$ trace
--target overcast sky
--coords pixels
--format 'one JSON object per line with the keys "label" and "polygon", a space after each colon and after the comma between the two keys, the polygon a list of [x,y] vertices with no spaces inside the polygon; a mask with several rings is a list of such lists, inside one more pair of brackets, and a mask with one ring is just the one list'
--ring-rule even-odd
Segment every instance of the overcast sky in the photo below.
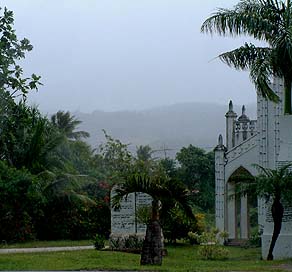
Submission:
{"label": "overcast sky", "polygon": [[255,90],[249,80],[248,74],[231,69],[217,59],[213,60],[219,53],[239,47],[247,38],[236,39],[200,34],[200,25],[218,7],[232,7],[238,0],[1,0],[1,5],[14,11],[15,27],[19,38],[28,37],[35,49],[28,54],[23,65],[26,72],[41,75],[43,84],[38,93],[28,96],[31,103],[38,104],[42,111],[53,112],[60,109],[67,110],[89,112],[97,109],[109,111],[122,110],[135,110],[183,102],[212,102],[228,104],[229,99],[233,99],[234,103],[239,104],[256,102]]}

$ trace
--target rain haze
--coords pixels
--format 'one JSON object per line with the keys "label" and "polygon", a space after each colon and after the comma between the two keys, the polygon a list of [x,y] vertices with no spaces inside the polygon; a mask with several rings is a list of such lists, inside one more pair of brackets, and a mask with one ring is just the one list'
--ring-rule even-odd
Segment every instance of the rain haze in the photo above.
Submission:
{"label": "rain haze", "polygon": [[43,112],[54,112],[60,109],[65,110],[88,112],[96,110],[112,111],[123,110],[136,110],[187,102],[212,102],[226,105],[231,98],[238,103],[251,103],[256,101],[255,92],[247,73],[235,71],[214,58],[220,53],[240,46],[247,38],[234,39],[208,35],[200,33],[200,25],[218,7],[232,7],[238,0],[207,0],[203,1],[189,0],[78,0],[49,1],[45,0],[3,0],[0,4],[14,11],[16,32],[19,38],[27,37],[34,46],[33,52],[28,53],[23,65],[27,74],[35,73],[42,76],[43,85],[37,93],[28,95],[30,103],[37,104]]}

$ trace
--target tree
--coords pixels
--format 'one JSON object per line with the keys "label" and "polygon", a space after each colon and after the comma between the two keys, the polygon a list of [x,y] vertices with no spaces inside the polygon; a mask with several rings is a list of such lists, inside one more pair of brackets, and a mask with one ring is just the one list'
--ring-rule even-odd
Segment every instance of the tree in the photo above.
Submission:
{"label": "tree", "polygon": [[285,114],[292,114],[291,101],[292,69],[292,34],[291,30],[292,26],[292,0],[283,1],[279,0],[240,0],[238,4],[232,9],[220,9],[206,20],[201,27],[201,32],[217,33],[223,36],[231,36],[248,35],[260,41],[264,41],[268,47],[260,47],[246,43],[242,46],[234,50],[219,55],[219,58],[228,65],[239,70],[250,70],[250,77],[256,88],[263,96],[275,102],[279,102],[279,98],[272,90],[270,84],[270,80],[272,76],[281,77],[284,81],[284,110]]}
{"label": "tree", "polygon": [[39,189],[38,179],[25,169],[17,169],[8,165],[4,162],[0,160],[0,223],[0,240],[9,242],[16,241],[25,241],[29,239],[35,239],[37,230],[35,228],[35,224],[42,213],[41,206],[43,199]]}
{"label": "tree", "polygon": [[142,146],[144,145],[141,145],[135,148],[137,148],[136,154],[137,152],[137,159],[142,161],[146,161],[151,160],[153,151],[152,150],[150,146],[148,145]]}
{"label": "tree", "polygon": [[106,143],[101,144],[99,147],[99,153],[95,157],[96,164],[99,165],[99,169],[103,172],[108,183],[113,184],[121,182],[132,170],[132,164],[134,160],[133,156],[128,149],[128,144],[124,144],[119,140],[114,138],[108,134],[103,130],[106,141]]}
{"label": "tree", "polygon": [[147,226],[146,234],[141,255],[141,265],[154,264],[162,265],[162,252],[161,229],[159,221],[159,216],[160,204],[168,203],[170,206],[178,205],[184,210],[189,217],[194,218],[189,202],[189,192],[183,184],[175,180],[172,180],[159,171],[150,175],[133,174],[128,176],[123,183],[119,184],[115,189],[115,195],[113,199],[113,207],[118,207],[121,200],[129,194],[135,192],[140,192],[148,194],[153,198],[151,218]]}
{"label": "tree", "polygon": [[[4,91],[9,93],[13,97],[20,95],[22,95],[25,97],[29,90],[39,89],[38,88],[40,77],[34,74],[32,74],[30,78],[23,76],[23,70],[17,63],[17,61],[25,58],[25,53],[31,51],[33,48],[28,39],[25,38],[19,41],[13,28],[14,20],[13,16],[13,12],[5,8],[3,14],[0,14],[0,91],[3,92]],[[2,10],[0,7],[0,13]]]}
{"label": "tree", "polygon": [[283,202],[286,205],[292,203],[292,174],[289,170],[290,164],[275,170],[266,168],[256,165],[261,174],[255,177],[247,176],[240,176],[236,178],[235,182],[239,182],[238,191],[240,194],[253,196],[252,195],[265,199],[267,203],[271,203],[271,212],[274,224],[274,228],[271,242],[267,258],[267,260],[273,260],[273,252],[275,244],[281,231],[284,209]]}
{"label": "tree", "polygon": [[67,112],[62,111],[58,111],[57,113],[51,116],[51,120],[54,126],[56,126],[68,139],[73,140],[71,139],[78,140],[82,138],[87,138],[91,135],[88,132],[84,131],[75,131],[77,126],[82,122],[76,119],[74,115],[73,117],[68,110]]}
{"label": "tree", "polygon": [[189,147],[184,147],[177,153],[176,157],[180,165],[177,171],[178,178],[185,184],[187,185],[189,189],[197,193],[193,200],[194,204],[200,207],[205,210],[214,210],[214,198],[215,200],[214,189],[215,186],[214,181],[214,156],[212,152],[208,153],[204,150],[192,145],[187,146]]}
{"label": "tree", "polygon": [[11,166],[15,167],[19,169],[25,167],[33,173],[37,173],[45,170],[49,163],[48,161],[50,152],[61,142],[60,134],[56,131],[47,118],[43,117],[36,108],[27,106],[23,100],[17,103],[6,93],[0,91],[0,102],[2,107],[0,109],[0,159],[7,162]]}

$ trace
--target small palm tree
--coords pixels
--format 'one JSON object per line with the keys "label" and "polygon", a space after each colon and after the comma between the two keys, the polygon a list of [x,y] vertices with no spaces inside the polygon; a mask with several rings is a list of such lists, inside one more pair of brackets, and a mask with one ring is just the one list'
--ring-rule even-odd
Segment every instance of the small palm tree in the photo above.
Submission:
{"label": "small palm tree", "polygon": [[266,200],[267,203],[271,203],[271,212],[274,224],[274,228],[271,242],[267,258],[267,260],[273,260],[273,252],[276,242],[281,231],[283,215],[284,215],[284,207],[282,203],[288,204],[292,204],[292,174],[289,170],[292,164],[289,164],[285,166],[275,170],[270,169],[266,168],[256,165],[260,172],[260,175],[255,177],[249,176],[241,176],[237,177],[234,181],[238,182],[238,190],[239,194],[248,195],[255,195]]}
{"label": "small palm tree", "polygon": [[69,111],[66,112],[62,111],[58,111],[57,113],[51,116],[51,120],[54,125],[62,132],[63,132],[65,136],[69,139],[73,139],[78,140],[81,138],[87,138],[91,135],[88,132],[84,131],[75,131],[76,127],[82,122],[76,119],[75,116],[71,115]]}
{"label": "small palm tree", "polygon": [[240,0],[238,4],[232,9],[220,9],[206,20],[201,27],[201,32],[217,33],[223,36],[232,36],[247,35],[252,37],[257,40],[266,42],[267,47],[259,47],[252,44],[245,44],[239,48],[219,55],[219,58],[228,65],[240,70],[249,70],[251,79],[259,92],[265,97],[275,102],[279,101],[279,97],[274,93],[269,84],[271,76],[281,77],[284,81],[284,91],[285,95],[284,106],[284,110],[285,114],[292,114],[291,101],[292,71],[292,0],[280,1],[282,0]]}
{"label": "small palm tree", "polygon": [[146,234],[141,255],[141,265],[154,264],[162,265],[162,250],[161,227],[159,221],[159,216],[160,204],[167,203],[177,204],[185,211],[188,216],[194,218],[189,202],[189,192],[182,183],[170,179],[163,175],[152,175],[154,176],[139,174],[134,174],[127,177],[123,183],[116,186],[112,202],[112,206],[118,208],[121,200],[129,194],[135,192],[140,192],[148,194],[153,198],[151,218],[147,226]]}

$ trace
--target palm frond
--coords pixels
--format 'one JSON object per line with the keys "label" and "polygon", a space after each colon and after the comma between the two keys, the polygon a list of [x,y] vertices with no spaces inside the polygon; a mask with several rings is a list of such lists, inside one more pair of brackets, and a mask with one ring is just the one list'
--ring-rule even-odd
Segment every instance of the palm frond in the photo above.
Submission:
{"label": "palm frond", "polygon": [[239,70],[246,70],[251,68],[257,60],[261,59],[260,60],[269,58],[271,53],[271,49],[266,47],[256,47],[255,45],[246,43],[244,45],[238,48],[228,52],[219,55],[220,60],[221,60],[229,66],[233,67]]}
{"label": "palm frond", "polygon": [[216,33],[223,36],[236,36],[244,34],[250,35],[257,39],[262,39],[269,40],[272,35],[278,32],[278,26],[274,22],[281,22],[281,12],[278,1],[268,0],[269,1],[253,0],[242,0],[232,9],[219,9],[202,24],[201,28],[201,32],[211,33]]}

